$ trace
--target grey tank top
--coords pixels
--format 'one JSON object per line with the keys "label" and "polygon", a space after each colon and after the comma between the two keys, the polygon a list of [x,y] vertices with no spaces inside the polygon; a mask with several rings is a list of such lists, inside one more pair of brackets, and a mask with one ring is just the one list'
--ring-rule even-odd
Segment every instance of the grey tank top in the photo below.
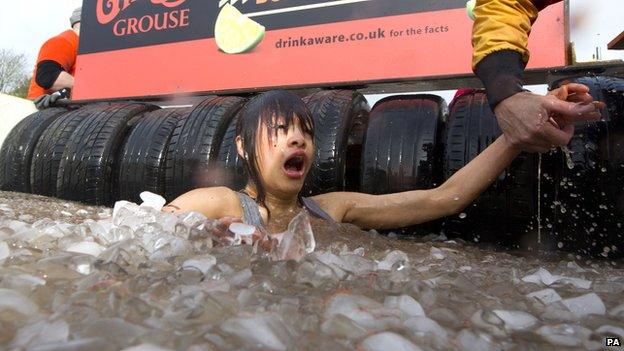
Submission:
{"label": "grey tank top", "polygon": [[[243,222],[249,225],[258,226],[263,226],[264,223],[259,210],[259,205],[247,194],[240,192],[236,192],[240,200],[243,211]],[[325,212],[314,200],[304,197],[302,200],[304,206],[310,214],[318,218],[333,221],[330,215]]]}

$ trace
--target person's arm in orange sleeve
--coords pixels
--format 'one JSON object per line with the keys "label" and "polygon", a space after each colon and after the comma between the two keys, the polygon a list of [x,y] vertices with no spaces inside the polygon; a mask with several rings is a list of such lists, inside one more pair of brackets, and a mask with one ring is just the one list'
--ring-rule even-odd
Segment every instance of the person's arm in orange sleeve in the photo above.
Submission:
{"label": "person's arm in orange sleeve", "polygon": [[483,83],[487,91],[489,103],[497,117],[500,127],[513,145],[523,150],[544,152],[556,146],[566,146],[573,134],[570,130],[564,131],[547,122],[550,117],[555,117],[560,126],[579,120],[595,118],[595,115],[581,116],[551,111],[554,97],[536,95],[523,90],[522,75],[529,58],[528,39],[531,28],[541,9],[562,0],[478,0],[474,9],[475,21],[472,34],[473,52],[473,70]]}
{"label": "person's arm in orange sleeve", "polygon": [[47,41],[41,48],[35,74],[35,80],[38,85],[49,91],[56,91],[65,88],[72,88],[74,83],[74,79],[69,72],[75,63],[76,55],[75,48],[67,41],[60,37],[56,37]]}

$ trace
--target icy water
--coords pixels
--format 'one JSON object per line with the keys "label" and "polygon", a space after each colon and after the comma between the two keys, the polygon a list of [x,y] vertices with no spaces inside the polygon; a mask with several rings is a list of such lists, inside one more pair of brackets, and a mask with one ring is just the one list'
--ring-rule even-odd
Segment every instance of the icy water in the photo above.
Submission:
{"label": "icy water", "polygon": [[86,206],[37,196],[0,192],[0,349],[57,350],[391,350],[497,350],[604,349],[605,336],[617,336],[624,342],[624,271],[621,262],[592,261],[565,254],[538,257],[531,253],[494,251],[453,241],[418,242],[388,238],[347,225],[336,226],[313,221],[315,252],[303,255],[311,243],[304,226],[292,226],[289,239],[303,256],[299,261],[276,261],[276,251],[269,254],[249,245],[214,247],[206,228],[211,227],[197,215],[170,215],[135,206],[119,207],[114,216],[112,209]]}

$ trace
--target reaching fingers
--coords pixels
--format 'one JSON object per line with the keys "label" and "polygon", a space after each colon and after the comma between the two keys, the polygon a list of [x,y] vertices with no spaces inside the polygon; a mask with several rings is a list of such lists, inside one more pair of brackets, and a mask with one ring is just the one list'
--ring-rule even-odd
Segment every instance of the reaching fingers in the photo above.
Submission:
{"label": "reaching fingers", "polygon": [[584,104],[589,104],[593,102],[594,101],[592,96],[587,93],[572,93],[574,94],[569,94],[567,100],[568,102],[572,102]]}
{"label": "reaching fingers", "polygon": [[569,83],[561,87],[565,87],[569,95],[570,94],[580,94],[589,93],[589,88],[585,85],[577,83]]}
{"label": "reaching fingers", "polygon": [[559,123],[564,125],[579,121],[591,121],[600,119],[601,115],[599,108],[599,104],[591,103],[593,104],[586,104],[563,101],[555,98],[549,98],[543,107],[548,111],[549,115],[555,119]]}

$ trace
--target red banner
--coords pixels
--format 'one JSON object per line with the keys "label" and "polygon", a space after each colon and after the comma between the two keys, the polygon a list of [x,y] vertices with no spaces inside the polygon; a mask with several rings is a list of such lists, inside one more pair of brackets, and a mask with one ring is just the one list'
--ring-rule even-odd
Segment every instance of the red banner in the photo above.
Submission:
{"label": "red banner", "polygon": [[[358,11],[383,0],[347,1],[353,10],[340,12],[337,4],[332,15],[348,20],[297,26],[286,20],[296,16],[305,16],[306,11],[281,12],[280,8],[268,11],[264,22],[262,12],[251,18],[267,28],[266,35],[256,48],[241,54],[227,54],[217,48],[213,31],[202,36],[201,30],[207,26],[192,5],[192,1],[140,0],[155,9],[156,13],[141,14],[131,0],[124,0],[119,8],[108,9],[108,17],[92,8],[92,22],[87,17],[86,30],[81,35],[81,44],[77,67],[74,100],[86,100],[153,96],[205,92],[224,92],[257,90],[278,87],[329,86],[338,83],[370,83],[424,77],[471,73],[471,22],[457,0],[439,1],[448,8],[390,15],[378,7],[359,12],[363,18],[357,20]],[[529,68],[565,66],[564,6],[560,3],[543,11],[531,35],[530,47],[532,55]],[[217,10],[216,0],[202,3],[215,3],[210,26],[214,27]],[[99,23],[96,18],[107,18],[107,24]],[[117,36],[123,26],[126,36]],[[132,24],[132,34],[128,34],[128,23]],[[302,21],[324,22],[315,18]],[[122,10],[123,2],[128,2],[128,7]],[[401,8],[403,13],[414,8]],[[312,8],[317,12],[326,8]],[[177,26],[164,26],[168,22]],[[114,17],[112,10],[119,10]]]}

